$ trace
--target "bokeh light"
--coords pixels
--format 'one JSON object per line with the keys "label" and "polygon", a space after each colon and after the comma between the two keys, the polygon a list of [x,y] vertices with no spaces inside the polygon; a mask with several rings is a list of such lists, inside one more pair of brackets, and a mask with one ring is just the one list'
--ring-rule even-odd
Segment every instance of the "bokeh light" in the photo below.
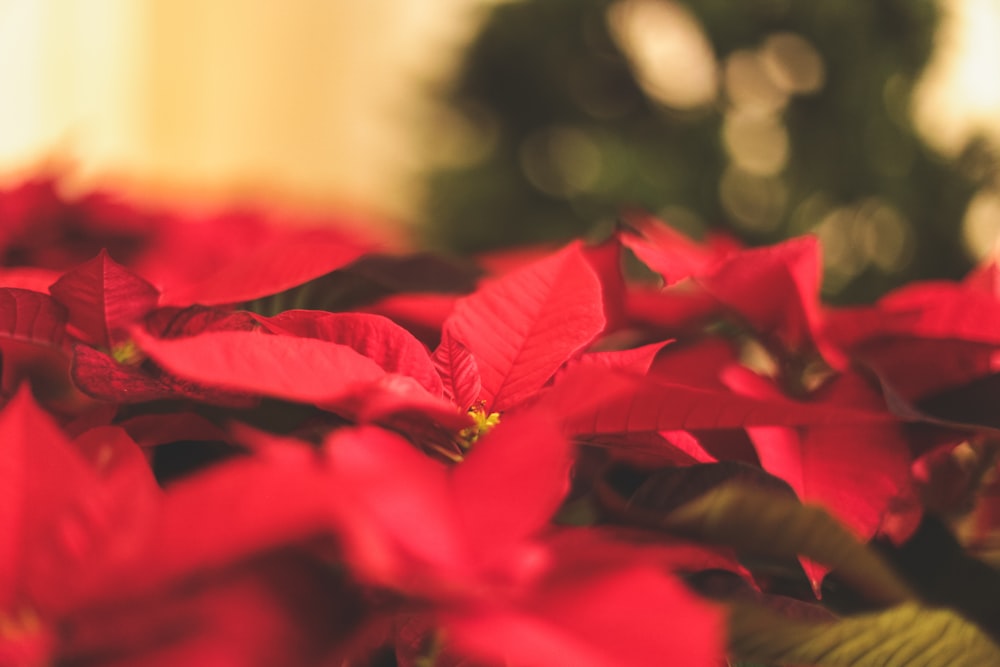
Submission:
{"label": "bokeh light", "polygon": [[610,7],[608,16],[613,36],[630,60],[640,83],[650,97],[667,106],[682,109],[689,109],[710,104],[717,95],[717,66],[712,48],[701,27],[688,10],[676,3],[665,0],[620,0]]}

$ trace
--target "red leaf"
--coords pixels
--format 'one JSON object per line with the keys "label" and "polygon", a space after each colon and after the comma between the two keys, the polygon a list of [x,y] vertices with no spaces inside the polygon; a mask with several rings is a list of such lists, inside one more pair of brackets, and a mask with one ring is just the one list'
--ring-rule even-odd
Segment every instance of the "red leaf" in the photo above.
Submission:
{"label": "red leaf", "polygon": [[18,607],[19,597],[29,593],[35,582],[26,579],[26,568],[30,567],[33,549],[38,547],[41,529],[68,504],[73,496],[93,483],[93,476],[84,459],[75,451],[55,424],[33,401],[30,391],[25,387],[0,412],[0,532],[5,536],[0,542],[0,608],[13,609]]}
{"label": "red leaf", "polygon": [[49,399],[65,398],[68,387],[65,378],[66,356],[62,346],[64,340],[67,315],[65,308],[47,294],[15,288],[0,288],[0,350],[2,354],[2,389],[9,392],[14,390],[24,376],[30,376],[39,395]]}
{"label": "red leaf", "polygon": [[482,387],[476,360],[470,351],[449,333],[445,330],[440,344],[434,352],[433,361],[443,384],[443,395],[463,410],[468,410],[479,397]]}
{"label": "red leaf", "polygon": [[375,427],[336,430],[327,440],[324,447],[330,463],[332,483],[350,510],[343,519],[342,536],[348,559],[358,575],[366,579],[408,589],[433,591],[441,576],[460,580],[476,564],[470,562],[466,545],[455,517],[455,508],[448,482],[448,470],[444,465],[427,457],[399,436]]}
{"label": "red leaf", "polygon": [[604,311],[607,322],[607,331],[612,332],[620,329],[627,325],[627,319],[625,306],[627,287],[622,268],[622,245],[617,237],[612,237],[599,245],[585,248],[584,253],[599,279],[601,284]]}
{"label": "red leaf", "polygon": [[472,352],[477,362],[483,386],[481,397],[490,411],[502,411],[517,404],[536,393],[564,362],[583,349],[601,333],[605,324],[600,283],[594,271],[583,256],[581,246],[573,244],[556,253],[507,275],[487,282],[473,294],[458,301],[454,312],[445,325],[445,329]]}
{"label": "red leaf", "polygon": [[642,431],[655,431],[738,428],[747,426],[858,423],[885,423],[895,421],[895,417],[886,411],[849,406],[838,406],[798,401],[782,398],[762,399],[740,395],[727,390],[700,387],[668,382],[654,377],[641,377],[618,372],[586,368],[580,368],[566,374],[543,400],[552,412],[564,416],[564,425],[572,434],[585,435]]}
{"label": "red leaf", "polygon": [[567,372],[579,366],[591,366],[608,369],[615,369],[638,375],[644,375],[648,373],[656,357],[663,348],[673,341],[662,341],[641,346],[636,348],[585,353],[578,358],[567,363],[562,372]]}
{"label": "red leaf", "polygon": [[387,296],[369,305],[358,308],[362,312],[369,312],[386,316],[405,328],[421,341],[432,347],[437,343],[444,323],[453,310],[459,297],[452,294],[418,293],[413,294],[404,293]]}
{"label": "red leaf", "polygon": [[112,357],[86,345],[74,346],[71,376],[77,388],[91,397],[115,403],[127,404],[167,399],[186,398],[211,404],[238,407],[250,407],[257,402],[253,396],[192,382],[165,374],[154,376],[139,367],[119,364]]}
{"label": "red leaf", "polygon": [[986,377],[1000,370],[1000,350],[996,345],[961,340],[901,337],[880,337],[860,344],[851,351],[854,359],[877,371],[880,378],[890,383],[903,399],[916,401],[935,393],[960,387],[980,378]]}
{"label": "red leaf", "polygon": [[568,489],[570,467],[572,462],[570,443],[559,431],[554,422],[537,411],[525,411],[509,416],[475,444],[471,452],[462,463],[454,468],[451,479],[455,497],[455,504],[469,540],[480,556],[498,557],[504,549],[539,531],[556,511]]}
{"label": "red leaf", "polygon": [[239,303],[274,294],[305,283],[344,266],[360,257],[368,249],[346,239],[343,235],[329,230],[304,230],[278,235],[269,242],[225,263],[205,279],[186,283],[175,283],[165,288],[161,300],[163,305],[215,305]]}
{"label": "red leaf", "polygon": [[443,397],[430,394],[413,379],[402,375],[388,374],[376,382],[364,385],[351,394],[323,406],[361,422],[377,423],[395,428],[410,435],[427,428],[443,428],[456,432],[471,425],[472,421],[468,413]]}
{"label": "red leaf", "polygon": [[620,242],[632,251],[643,263],[663,277],[667,285],[671,285],[685,278],[706,274],[710,269],[736,250],[734,243],[720,243],[717,239],[713,245],[703,245],[695,242],[668,225],[648,215],[640,213],[632,213],[625,218],[632,230],[626,230],[619,234]]}
{"label": "red leaf", "polygon": [[239,331],[215,331],[191,337],[171,340],[156,339],[136,329],[134,333],[138,344],[159,366],[182,379],[209,386],[302,402],[320,404],[333,401],[350,391],[352,387],[380,379],[386,373],[376,363],[348,346],[315,339]]}
{"label": "red leaf", "polygon": [[829,319],[828,334],[843,346],[850,346],[871,338],[890,335],[939,339],[952,339],[995,344],[1000,343],[1000,302],[995,295],[982,290],[954,283],[927,282],[908,285],[889,294],[873,306],[834,311]]}
{"label": "red leaf", "polygon": [[445,623],[448,639],[463,651],[490,664],[547,665],[573,665],[577,667],[651,667],[667,664],[691,667],[714,667],[724,662],[724,621],[721,611],[688,591],[682,583],[651,567],[633,567],[596,575],[567,577],[536,592],[519,605],[500,603],[461,615],[449,615]]}
{"label": "red leaf", "polygon": [[625,307],[628,317],[637,322],[658,327],[670,332],[674,332],[701,329],[704,322],[717,315],[719,307],[718,302],[701,288],[690,281],[686,281],[661,290],[656,290],[645,288],[634,288],[628,291],[625,297]]}
{"label": "red leaf", "polygon": [[159,298],[159,291],[149,283],[113,260],[103,249],[98,256],[65,274],[49,288],[51,295],[66,307],[69,313],[69,323],[81,333],[84,340],[97,346],[108,348],[120,342],[125,336],[124,330],[154,308]]}
{"label": "red leaf", "polygon": [[142,458],[132,442],[113,438],[81,443],[85,452],[92,454],[96,470],[42,410],[34,403],[28,390],[23,388],[0,413],[0,487],[4,499],[0,504],[0,531],[6,537],[0,541],[0,605],[10,610],[26,605],[45,615],[57,615],[77,604],[86,591],[94,591],[95,583],[104,576],[103,587],[111,584],[106,575],[127,556],[135,553],[136,541],[144,533],[145,515],[158,494]]}
{"label": "red leaf", "polygon": [[442,382],[426,348],[407,331],[387,318],[379,315],[360,313],[335,313],[305,310],[293,310],[268,318],[259,319],[269,329],[276,333],[283,333],[346,345],[374,361],[387,372],[411,377],[435,397],[443,394]]}
{"label": "red leaf", "polygon": [[225,431],[207,419],[195,413],[181,412],[175,413],[141,415],[121,422],[121,426],[138,445],[146,448],[178,441],[213,441],[228,442],[229,439]]}
{"label": "red leaf", "polygon": [[698,281],[718,300],[741,315],[757,331],[766,336],[775,336],[793,355],[816,349],[834,368],[842,368],[846,362],[842,353],[821,335],[822,318],[819,301],[821,262],[818,240],[812,236],[803,236],[773,246],[743,251],[729,259]]}
{"label": "red leaf", "polygon": [[65,325],[67,321],[67,313],[65,308],[49,295],[19,288],[0,288],[0,338],[15,341],[56,347],[61,345],[65,336]]}
{"label": "red leaf", "polygon": [[157,309],[144,319],[145,329],[157,337],[169,339],[187,337],[211,331],[253,331],[261,328],[258,316],[246,311],[234,311],[224,308],[196,306],[182,308],[170,307]]}
{"label": "red leaf", "polygon": [[0,268],[0,287],[14,287],[44,293],[48,292],[49,286],[60,277],[61,272],[49,269],[29,267]]}
{"label": "red leaf", "polygon": [[[797,429],[782,427],[756,427],[747,429],[764,469],[789,483],[803,502],[822,505],[865,541],[874,537],[887,522],[897,506],[914,499],[910,470],[911,463],[908,445],[899,424],[839,424],[834,423]],[[823,399],[833,405],[866,405],[878,410],[882,399],[857,376],[840,375],[824,388]],[[746,370],[733,367],[726,375],[727,384],[743,394],[765,399],[781,398],[778,390],[762,378]],[[901,520],[894,520],[889,535],[896,543],[905,540],[916,527],[920,514],[913,501],[909,506],[917,510]],[[826,569],[811,563],[808,569],[817,590]]]}
{"label": "red leaf", "polygon": [[160,512],[149,519],[153,522],[152,536],[142,560],[143,566],[132,574],[138,579],[133,585],[152,588],[194,574],[224,567],[256,555],[332,532],[335,514],[330,482],[316,457],[260,460],[254,457],[241,457],[227,463],[176,481],[169,487]]}

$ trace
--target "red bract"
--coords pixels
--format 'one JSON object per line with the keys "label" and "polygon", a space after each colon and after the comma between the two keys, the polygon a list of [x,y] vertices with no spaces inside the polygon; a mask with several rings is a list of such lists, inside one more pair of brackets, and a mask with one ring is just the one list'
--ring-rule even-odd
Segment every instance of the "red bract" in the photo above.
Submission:
{"label": "red bract", "polygon": [[[711,665],[718,659],[719,616],[715,609],[698,601],[667,575],[655,570],[600,559],[601,542],[582,542],[578,551],[550,550],[540,532],[564,495],[569,461],[567,442],[535,412],[523,412],[509,418],[477,442],[467,459],[449,471],[389,434],[370,431],[343,432],[327,442],[333,475],[353,510],[345,519],[350,560],[375,581],[434,601],[437,611],[434,615],[452,647],[491,663],[512,660],[519,664],[550,664],[555,656],[588,665],[660,664],[664,661]],[[628,614],[635,607],[656,611],[649,621],[666,618],[659,612],[685,617],[685,633],[654,631]]]}
{"label": "red bract", "polygon": [[[23,389],[0,413],[0,441],[3,451],[0,478],[5,500],[0,506],[0,531],[6,536],[0,551],[0,618],[32,618],[33,632],[51,632],[59,623],[99,596],[121,594],[111,573],[135,554],[145,534],[145,522],[156,501],[157,492],[141,455],[131,441],[114,433],[88,437],[75,448]],[[13,636],[0,637],[0,647],[21,640],[17,631]],[[46,655],[35,655],[36,662],[47,659]],[[46,650],[55,650],[52,641]],[[91,456],[90,463],[81,453]]]}
{"label": "red bract", "polygon": [[[738,639],[742,613],[725,614],[723,605],[773,601],[775,590],[794,594],[798,605],[828,615],[813,598],[827,570],[803,558],[807,578],[793,562],[796,555],[836,564],[843,583],[893,602],[909,592],[850,538],[882,538],[904,552],[925,537],[911,476],[915,456],[926,503],[941,512],[957,512],[993,483],[1000,375],[996,265],[989,262],[962,283],[925,283],[898,290],[869,308],[826,309],[819,303],[820,249],[811,236],[751,250],[717,236],[696,244],[648,217],[629,216],[627,226],[597,246],[534,247],[459,263],[428,256],[372,254],[380,244],[333,229],[282,229],[272,214],[238,211],[194,219],[111,209],[102,198],[67,204],[52,186],[36,185],[0,198],[14,223],[0,231],[0,251],[17,270],[0,270],[0,343],[4,373],[0,409],[0,536],[0,609],[0,664],[161,665],[365,665],[395,653],[400,665],[705,665],[745,659],[724,654],[725,624]],[[980,501],[971,538],[986,545],[997,514]],[[55,250],[48,254],[29,231],[36,216]],[[63,242],[83,230],[87,255]],[[106,234],[107,251],[90,246]]]}
{"label": "red bract", "polygon": [[384,317],[360,313],[329,313],[313,311],[287,311],[274,317],[260,320],[272,332],[333,342],[348,346],[374,361],[386,372],[405,375],[414,379],[432,395],[439,396],[443,394],[442,381],[435,368],[425,347],[404,329]]}
{"label": "red bract", "polygon": [[482,387],[479,398],[488,412],[506,410],[535,394],[567,360],[590,344],[603,330],[605,322],[602,305],[600,281],[585,258],[580,244],[574,244],[554,254],[487,283],[473,294],[459,301],[451,317],[445,322],[444,331],[472,353],[481,377]]}
{"label": "red bract", "polygon": [[66,381],[67,354],[65,348],[67,310],[48,294],[17,288],[0,288],[0,354],[2,358],[2,381],[0,387],[4,396],[10,397],[24,378],[31,378],[40,396],[51,402],[66,405],[74,403],[79,396]]}
{"label": "red bract", "polygon": [[719,263],[740,250],[736,242],[721,236],[712,236],[705,245],[696,243],[662,222],[645,214],[633,213],[626,218],[629,228],[619,234],[620,241],[651,269],[662,276],[668,286],[684,279],[708,274]]}
{"label": "red bract", "polygon": [[74,329],[77,336],[86,342],[101,348],[110,349],[128,337],[126,329],[156,307],[159,296],[158,290],[146,281],[113,260],[106,251],[102,251],[97,257],[65,274],[48,289],[55,299],[65,306],[69,314],[69,325]]}
{"label": "red bract", "polygon": [[404,588],[420,590],[430,587],[430,594],[448,595],[449,588],[468,585],[486,574],[495,564],[508,562],[512,552],[520,553],[518,560],[531,559],[531,549],[525,551],[521,542],[542,528],[557,508],[565,492],[570,461],[569,445],[549,421],[533,411],[510,417],[477,442],[465,461],[450,470],[442,463],[427,458],[397,436],[377,429],[338,432],[325,444],[335,481],[358,510],[349,520],[347,535],[359,570],[369,569],[371,577]]}
{"label": "red bract", "polygon": [[241,253],[215,265],[207,262],[199,273],[206,274],[204,278],[183,280],[172,274],[164,274],[162,304],[183,306],[193,304],[211,305],[240,303],[277,293],[302,284],[335,270],[357,259],[373,247],[356,241],[335,230],[316,230],[286,231],[278,234],[272,229],[265,235],[254,236]]}
{"label": "red bract", "polygon": [[832,405],[798,401],[783,397],[756,398],[735,393],[729,390],[702,387],[650,376],[646,377],[614,370],[581,367],[566,374],[547,397],[545,406],[563,416],[566,430],[577,435],[609,434],[671,430],[724,429],[774,425],[795,426],[847,423],[871,424],[895,422],[895,417],[885,411],[847,405]]}
{"label": "red bract", "polygon": [[272,335],[259,332],[216,331],[179,339],[158,339],[135,330],[138,346],[159,365],[176,376],[209,386],[315,404],[333,403],[357,386],[371,383],[384,377],[386,372],[372,360],[346,345],[312,338]]}

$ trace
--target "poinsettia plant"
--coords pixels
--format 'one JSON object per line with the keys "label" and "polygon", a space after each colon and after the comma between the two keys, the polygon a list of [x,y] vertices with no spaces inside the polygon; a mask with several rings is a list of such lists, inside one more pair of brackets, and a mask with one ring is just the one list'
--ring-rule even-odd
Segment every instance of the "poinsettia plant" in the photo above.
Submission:
{"label": "poinsettia plant", "polygon": [[453,260],[401,249],[329,226],[288,226],[255,211],[192,218],[179,212],[146,210],[103,193],[67,202],[44,178],[0,192],[0,396],[0,665],[584,665],[1000,665],[997,399],[1000,388],[1000,268],[990,259],[963,282],[912,284],[870,306],[834,309],[820,302],[821,248],[812,236],[751,250],[721,236],[696,243],[651,217],[629,212],[608,240]]}

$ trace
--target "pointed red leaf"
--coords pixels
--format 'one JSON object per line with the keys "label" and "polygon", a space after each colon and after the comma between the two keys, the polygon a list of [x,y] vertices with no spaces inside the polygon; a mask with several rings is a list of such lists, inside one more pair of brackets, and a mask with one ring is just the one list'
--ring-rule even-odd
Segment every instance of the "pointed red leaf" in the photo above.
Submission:
{"label": "pointed red leaf", "polygon": [[442,382],[426,348],[407,331],[387,318],[380,315],[361,313],[335,313],[305,310],[293,310],[268,318],[259,319],[270,331],[332,342],[348,346],[375,362],[386,371],[413,378],[432,395],[442,396]]}
{"label": "pointed red leaf", "polygon": [[[864,540],[871,539],[881,530],[897,507],[914,498],[910,472],[911,461],[908,444],[898,423],[868,424],[832,423],[797,429],[776,426],[747,428],[763,468],[789,483],[803,502],[822,505]],[[832,405],[868,406],[877,410],[882,400],[861,378],[853,375],[840,375],[824,388],[824,399]],[[780,398],[779,390],[764,379],[745,369],[733,367],[725,375],[726,383],[743,394],[766,399]],[[890,537],[897,542],[904,540],[916,527],[920,515],[918,511],[891,523]],[[827,569],[812,564],[808,567],[817,587]]]}
{"label": "pointed red leaf", "polygon": [[564,424],[570,433],[581,435],[651,431],[740,428],[748,426],[894,422],[896,418],[887,411],[851,406],[840,406],[796,401],[784,398],[762,399],[740,395],[728,390],[701,387],[669,382],[653,377],[640,377],[619,372],[588,368],[579,368],[566,374],[543,400],[553,412],[564,416]]}
{"label": "pointed red leaf", "polygon": [[161,367],[179,378],[207,386],[314,404],[331,402],[350,392],[352,388],[378,380],[387,374],[376,363],[348,346],[316,339],[240,331],[216,331],[186,338],[167,340],[154,338],[136,329],[134,335],[141,349]]}
{"label": "pointed red leaf", "polygon": [[629,249],[648,267],[662,276],[669,286],[685,278],[702,275],[709,272],[711,268],[736,250],[735,244],[721,244],[717,241],[714,246],[696,243],[670,226],[646,214],[632,213],[625,218],[630,228],[618,234],[622,244]]}
{"label": "pointed red leaf", "polygon": [[815,349],[833,366],[840,369],[846,363],[842,353],[821,335],[822,319],[819,301],[821,266],[820,248],[816,236],[803,236],[772,246],[747,250],[733,256],[698,281],[721,303],[740,314],[757,332],[777,338],[793,355]]}
{"label": "pointed red leaf", "polygon": [[185,283],[175,283],[165,288],[161,300],[163,305],[218,305],[244,302],[278,293],[310,281],[344,266],[357,259],[368,249],[331,230],[304,230],[280,234],[262,246],[255,247],[246,254],[229,260],[204,279]]}
{"label": "pointed red leaf", "polygon": [[507,275],[487,282],[475,293],[460,300],[445,326],[446,330],[472,352],[478,365],[483,387],[481,398],[490,410],[501,411],[513,406],[536,393],[567,360],[584,348],[600,334],[605,324],[600,283],[594,271],[584,257],[580,244],[573,244],[556,253]]}
{"label": "pointed red leaf", "polygon": [[141,568],[132,574],[140,579],[133,585],[152,587],[197,573],[213,570],[285,546],[332,533],[335,498],[331,497],[332,486],[320,462],[315,457],[260,460],[255,457],[242,457],[174,482],[168,489],[160,512],[150,518],[154,528]]}
{"label": "pointed red leaf", "polygon": [[479,397],[482,387],[476,360],[468,349],[446,330],[442,336],[441,342],[434,352],[433,360],[443,385],[443,395],[463,410],[468,410]]}
{"label": "pointed red leaf", "polygon": [[405,328],[421,341],[432,347],[437,344],[444,323],[453,310],[459,296],[452,294],[420,293],[392,294],[358,310],[362,312],[369,312],[386,316]]}
{"label": "pointed red leaf", "polygon": [[448,639],[464,652],[489,664],[570,665],[577,667],[606,667],[680,665],[688,667],[714,667],[724,662],[724,618],[721,610],[694,595],[679,581],[652,567],[623,567],[619,571],[562,578],[539,590],[518,605],[497,603],[459,615],[450,613],[444,621]]}
{"label": "pointed red leaf", "polygon": [[375,382],[366,384],[350,394],[333,402],[321,406],[361,422],[375,423],[395,427],[404,432],[410,433],[411,429],[440,428],[456,432],[471,425],[472,420],[469,414],[444,397],[430,394],[412,378],[404,375],[388,374]]}
{"label": "pointed red leaf", "polygon": [[48,415],[34,401],[28,388],[24,386],[0,412],[0,532],[5,536],[0,541],[0,607],[12,610],[25,603],[43,611],[65,599],[68,588],[75,577],[71,574],[92,549],[100,547],[91,529],[106,519],[100,498],[93,497],[98,485],[97,475]]}
{"label": "pointed red leaf", "polygon": [[865,340],[881,336],[903,336],[940,339],[952,339],[995,344],[1000,343],[1000,302],[995,295],[980,289],[953,283],[939,282],[914,283],[896,290],[880,300],[875,306],[844,309],[832,312],[827,327],[828,335],[844,346],[852,346]]}
{"label": "pointed red leaf", "polygon": [[585,248],[584,253],[599,279],[601,286],[605,316],[607,320],[607,332],[616,331],[627,325],[626,302],[627,285],[622,268],[622,245],[617,237],[612,237],[598,245]]}
{"label": "pointed red leaf", "polygon": [[251,407],[257,402],[254,396],[180,379],[166,374],[152,375],[140,367],[120,364],[110,356],[86,345],[81,344],[74,347],[71,374],[75,386],[84,393],[94,398],[114,403],[128,404],[158,400],[186,398],[211,404],[236,407]]}
{"label": "pointed red leaf", "polygon": [[465,460],[453,469],[452,480],[456,506],[468,537],[479,553],[497,557],[503,549],[539,531],[556,511],[568,489],[570,467],[572,462],[570,444],[551,419],[539,412],[529,410],[508,416],[484,437],[477,441]]}
{"label": "pointed red leaf", "polygon": [[562,372],[567,372],[579,366],[594,366],[609,369],[615,369],[638,375],[644,375],[649,372],[654,360],[662,349],[672,341],[662,341],[628,349],[593,352],[586,353],[578,358],[567,363]]}
{"label": "pointed red leaf", "polygon": [[68,318],[66,308],[47,294],[16,288],[0,288],[0,339],[56,347],[62,344],[65,336],[65,326]]}
{"label": "pointed red leaf", "polygon": [[69,313],[69,323],[81,334],[85,341],[104,348],[109,348],[121,341],[125,334],[124,330],[154,308],[159,298],[159,292],[153,285],[116,262],[109,256],[106,250],[102,250],[98,256],[65,274],[48,288],[52,296],[66,307]]}
{"label": "pointed red leaf", "polygon": [[364,427],[356,429],[340,429],[328,438],[324,446],[330,464],[333,486],[351,509],[343,519],[342,536],[348,559],[357,573],[367,579],[408,588],[425,588],[433,584],[419,577],[460,577],[475,565],[469,561],[467,549],[455,518],[455,507],[447,480],[448,470],[444,465],[427,457],[399,436],[375,427]]}

